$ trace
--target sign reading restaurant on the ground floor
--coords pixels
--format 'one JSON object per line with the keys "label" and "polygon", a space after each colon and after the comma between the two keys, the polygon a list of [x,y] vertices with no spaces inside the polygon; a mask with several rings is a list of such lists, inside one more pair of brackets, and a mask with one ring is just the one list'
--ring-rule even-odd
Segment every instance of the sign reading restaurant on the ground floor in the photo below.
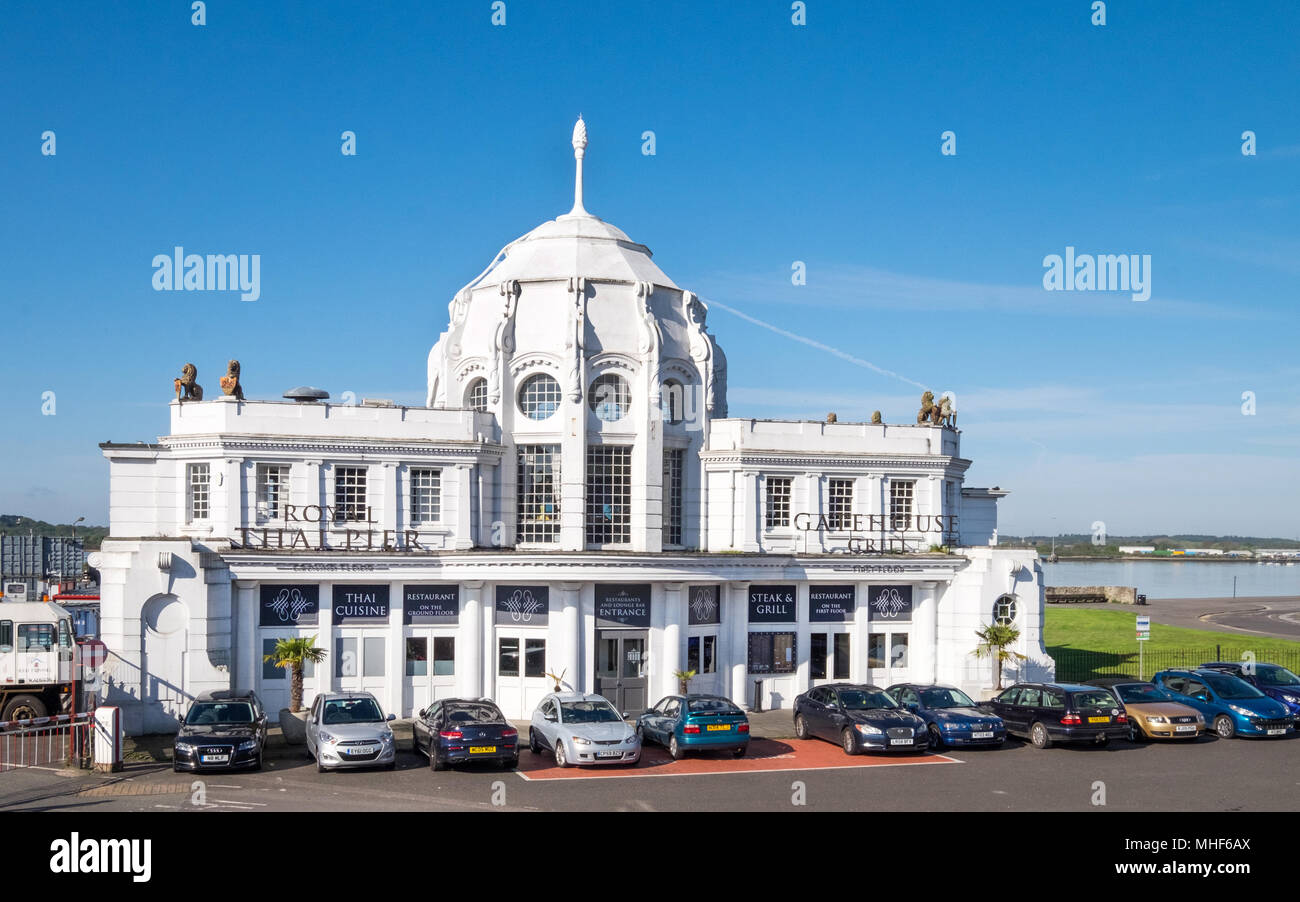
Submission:
{"label": "sign reading restaurant on the ground floor", "polygon": [[795,585],[751,585],[749,592],[749,615],[748,619],[750,623],[769,623],[796,622],[797,616],[795,593]]}
{"label": "sign reading restaurant on the ground floor", "polygon": [[451,585],[404,585],[403,600],[403,622],[409,625],[429,624],[436,625],[454,625],[458,622],[460,586],[452,583]]}
{"label": "sign reading restaurant on the ground floor", "polygon": [[840,622],[852,620],[856,605],[856,588],[852,585],[838,585],[828,586],[810,585],[809,590],[809,622]]}
{"label": "sign reading restaurant on the ground floor", "polygon": [[314,584],[272,584],[262,583],[259,592],[259,625],[265,627],[315,626],[318,622],[319,610],[319,586]]}
{"label": "sign reading restaurant on the ground floor", "polygon": [[596,624],[597,628],[642,628],[647,630],[650,626],[651,588],[649,583],[637,584],[598,584],[594,585]]}

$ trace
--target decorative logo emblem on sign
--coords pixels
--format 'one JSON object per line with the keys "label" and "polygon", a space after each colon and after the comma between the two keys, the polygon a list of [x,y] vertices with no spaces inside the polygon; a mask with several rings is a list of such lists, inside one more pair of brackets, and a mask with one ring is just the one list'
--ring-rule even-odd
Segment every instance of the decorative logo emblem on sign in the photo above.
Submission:
{"label": "decorative logo emblem on sign", "polygon": [[711,622],[718,606],[713,589],[709,588],[698,589],[689,605],[697,620],[704,622]]}
{"label": "decorative logo emblem on sign", "polygon": [[275,613],[281,622],[288,622],[297,623],[302,613],[311,607],[311,602],[303,596],[297,587],[281,589],[272,601],[266,603],[266,607]]}
{"label": "decorative logo emblem on sign", "polygon": [[885,617],[895,617],[907,605],[897,588],[889,587],[881,591],[872,603],[880,616]]}
{"label": "decorative logo emblem on sign", "polygon": [[527,623],[531,621],[533,614],[542,609],[542,603],[534,598],[530,589],[516,589],[511,596],[502,603],[502,607],[509,612],[513,621]]}

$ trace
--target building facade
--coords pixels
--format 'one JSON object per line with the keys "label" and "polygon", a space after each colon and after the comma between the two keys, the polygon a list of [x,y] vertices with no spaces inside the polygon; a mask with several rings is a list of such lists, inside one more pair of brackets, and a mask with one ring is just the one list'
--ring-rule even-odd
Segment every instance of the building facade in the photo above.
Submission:
{"label": "building facade", "polygon": [[217,399],[172,403],[170,431],[155,444],[102,444],[111,469],[110,535],[91,563],[100,570],[103,638],[114,655],[104,700],[124,706],[128,732],[171,729],[193,695],[209,689],[253,686],[272,710],[288,704],[288,674],[263,660],[280,637],[313,635],[329,656],[306,674],[306,699],[321,690],[372,690],[386,709],[407,717],[441,696],[491,696],[511,718],[525,717],[555,682],[604,694],[622,710],[635,714],[678,687],[678,672],[695,671],[690,690],[725,694],[741,704],[786,707],[799,692],[822,681],[941,681],[979,694],[992,686],[992,666],[973,657],[976,629],[995,621],[1016,625],[1024,658],[1007,677],[1049,677],[1054,666],[1042,647],[1043,577],[1033,550],[996,547],[996,502],[1006,492],[965,486],[959,431],[952,425],[754,420],[728,415],[725,354],[706,324],[707,305],[661,272],[647,248],[583,208],[582,164],[587,138],[581,120],[574,132],[576,171],[574,209],[509,243],[449,304],[449,324],[427,357],[427,405]]}

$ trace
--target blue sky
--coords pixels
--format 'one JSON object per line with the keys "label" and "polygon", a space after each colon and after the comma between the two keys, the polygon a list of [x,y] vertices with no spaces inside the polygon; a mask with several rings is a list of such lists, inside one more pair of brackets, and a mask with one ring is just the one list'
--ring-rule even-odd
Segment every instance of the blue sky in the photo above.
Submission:
{"label": "blue sky", "polygon": [[[1173,531],[1300,536],[1297,277],[1300,273],[1299,5],[1292,3],[1108,3],[1106,26],[1090,25],[1090,3],[808,3],[807,26],[792,25],[789,3],[566,3],[507,0],[506,26],[492,26],[488,0],[437,4],[208,2],[206,26],[192,26],[189,3],[10,2],[0,8],[0,289],[5,340],[0,512],[106,523],[109,480],[97,442],[151,440],[166,432],[172,378],[192,359],[210,393],[231,356],[240,358],[249,397],[273,397],[298,384],[421,403],[427,351],[446,323],[447,302],[505,243],[572,205],[572,120],[581,111],[589,127],[585,206],[649,246],[674,281],[745,314],[900,374],[895,379],[782,336],[715,306],[708,321],[727,351],[733,416],[863,419],[879,408],[888,422],[911,422],[922,385],[956,392],[970,483],[1012,489],[1000,512],[1002,532],[1087,532],[1097,519],[1113,534]],[[262,296],[151,290],[152,258],[178,245],[197,253],[260,253]],[[1150,254],[1152,294],[1043,291],[1044,255],[1077,252]],[[343,130],[357,133],[357,156],[339,153]],[[1242,131],[1257,133],[1258,155],[1242,156]],[[57,155],[40,154],[44,130],[56,131]],[[944,130],[956,132],[957,155],[939,153]],[[807,264],[807,285],[791,285],[792,262]],[[656,155],[641,154],[643,131],[656,132]],[[45,391],[55,391],[56,415],[41,415]],[[1245,391],[1255,392],[1256,415],[1242,415]]]}

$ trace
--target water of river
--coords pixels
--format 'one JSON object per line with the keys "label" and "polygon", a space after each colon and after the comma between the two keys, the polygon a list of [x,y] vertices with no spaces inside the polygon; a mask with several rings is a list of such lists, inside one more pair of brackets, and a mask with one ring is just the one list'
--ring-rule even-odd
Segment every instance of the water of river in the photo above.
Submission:
{"label": "water of river", "polygon": [[1101,585],[1136,586],[1138,592],[1157,598],[1232,597],[1234,593],[1239,597],[1254,596],[1300,596],[1300,563],[1283,564],[1158,561],[1115,561],[1043,563],[1046,586],[1088,586]]}

